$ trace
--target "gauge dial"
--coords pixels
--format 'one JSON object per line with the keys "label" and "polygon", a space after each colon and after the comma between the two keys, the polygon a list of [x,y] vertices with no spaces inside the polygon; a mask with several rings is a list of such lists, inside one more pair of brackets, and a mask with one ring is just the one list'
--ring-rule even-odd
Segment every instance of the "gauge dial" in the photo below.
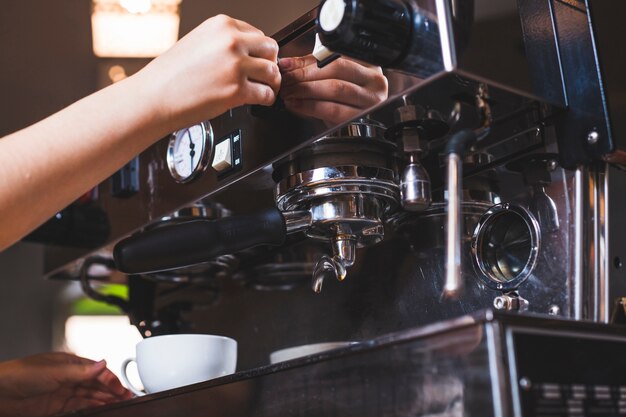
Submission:
{"label": "gauge dial", "polygon": [[167,156],[167,161],[170,172],[173,178],[178,182],[184,183],[190,181],[198,176],[207,167],[212,147],[213,139],[213,133],[210,123],[204,122],[178,131],[172,134],[168,147]]}

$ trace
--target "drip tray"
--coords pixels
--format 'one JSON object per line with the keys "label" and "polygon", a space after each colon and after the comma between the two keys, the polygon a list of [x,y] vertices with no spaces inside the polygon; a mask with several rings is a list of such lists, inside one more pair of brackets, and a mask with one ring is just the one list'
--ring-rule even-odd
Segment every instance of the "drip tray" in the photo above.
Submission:
{"label": "drip tray", "polygon": [[110,416],[120,417],[141,415],[160,416],[256,416],[260,417],[325,416],[356,416],[365,417],[396,416],[458,416],[471,415],[490,416],[571,415],[572,406],[583,415],[618,415],[626,399],[626,331],[621,327],[536,317],[502,314],[484,311],[478,314],[388,335],[366,342],[279,363],[213,380],[86,411],[71,416]]}

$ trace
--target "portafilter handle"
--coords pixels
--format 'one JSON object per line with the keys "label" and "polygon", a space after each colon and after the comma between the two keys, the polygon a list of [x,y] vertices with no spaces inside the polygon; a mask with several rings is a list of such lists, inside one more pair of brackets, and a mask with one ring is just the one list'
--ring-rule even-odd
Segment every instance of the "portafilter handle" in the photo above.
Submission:
{"label": "portafilter handle", "polygon": [[281,245],[285,240],[287,233],[299,230],[306,226],[307,216],[310,225],[310,214],[306,212],[288,212],[285,216],[276,207],[256,214],[235,216],[213,220],[199,219],[171,224],[136,234],[121,241],[115,247],[113,252],[116,269],[127,274],[142,274],[169,270],[193,265],[209,261],[219,256],[233,253],[260,245]]}

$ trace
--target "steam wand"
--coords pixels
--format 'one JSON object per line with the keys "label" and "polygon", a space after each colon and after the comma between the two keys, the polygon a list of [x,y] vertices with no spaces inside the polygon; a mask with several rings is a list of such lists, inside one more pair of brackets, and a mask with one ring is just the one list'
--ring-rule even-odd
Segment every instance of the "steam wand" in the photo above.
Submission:
{"label": "steam wand", "polygon": [[453,134],[448,141],[444,152],[446,156],[447,189],[446,236],[446,276],[442,295],[442,299],[457,299],[463,287],[461,261],[462,224],[463,220],[461,211],[462,199],[462,174],[463,158],[468,148],[475,142],[484,138],[489,132],[489,127],[484,127],[475,131],[464,129]]}

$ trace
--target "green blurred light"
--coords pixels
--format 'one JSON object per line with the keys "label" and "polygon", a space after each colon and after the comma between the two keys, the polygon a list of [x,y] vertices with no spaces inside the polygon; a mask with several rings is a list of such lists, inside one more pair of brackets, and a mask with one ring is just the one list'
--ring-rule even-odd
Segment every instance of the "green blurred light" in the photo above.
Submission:
{"label": "green blurred light", "polygon": [[[119,307],[85,297],[74,301],[71,308],[73,315],[122,315],[123,313]],[[126,285],[118,284],[106,284],[99,287],[98,291],[103,294],[116,296],[125,300],[128,300],[128,288]]]}

